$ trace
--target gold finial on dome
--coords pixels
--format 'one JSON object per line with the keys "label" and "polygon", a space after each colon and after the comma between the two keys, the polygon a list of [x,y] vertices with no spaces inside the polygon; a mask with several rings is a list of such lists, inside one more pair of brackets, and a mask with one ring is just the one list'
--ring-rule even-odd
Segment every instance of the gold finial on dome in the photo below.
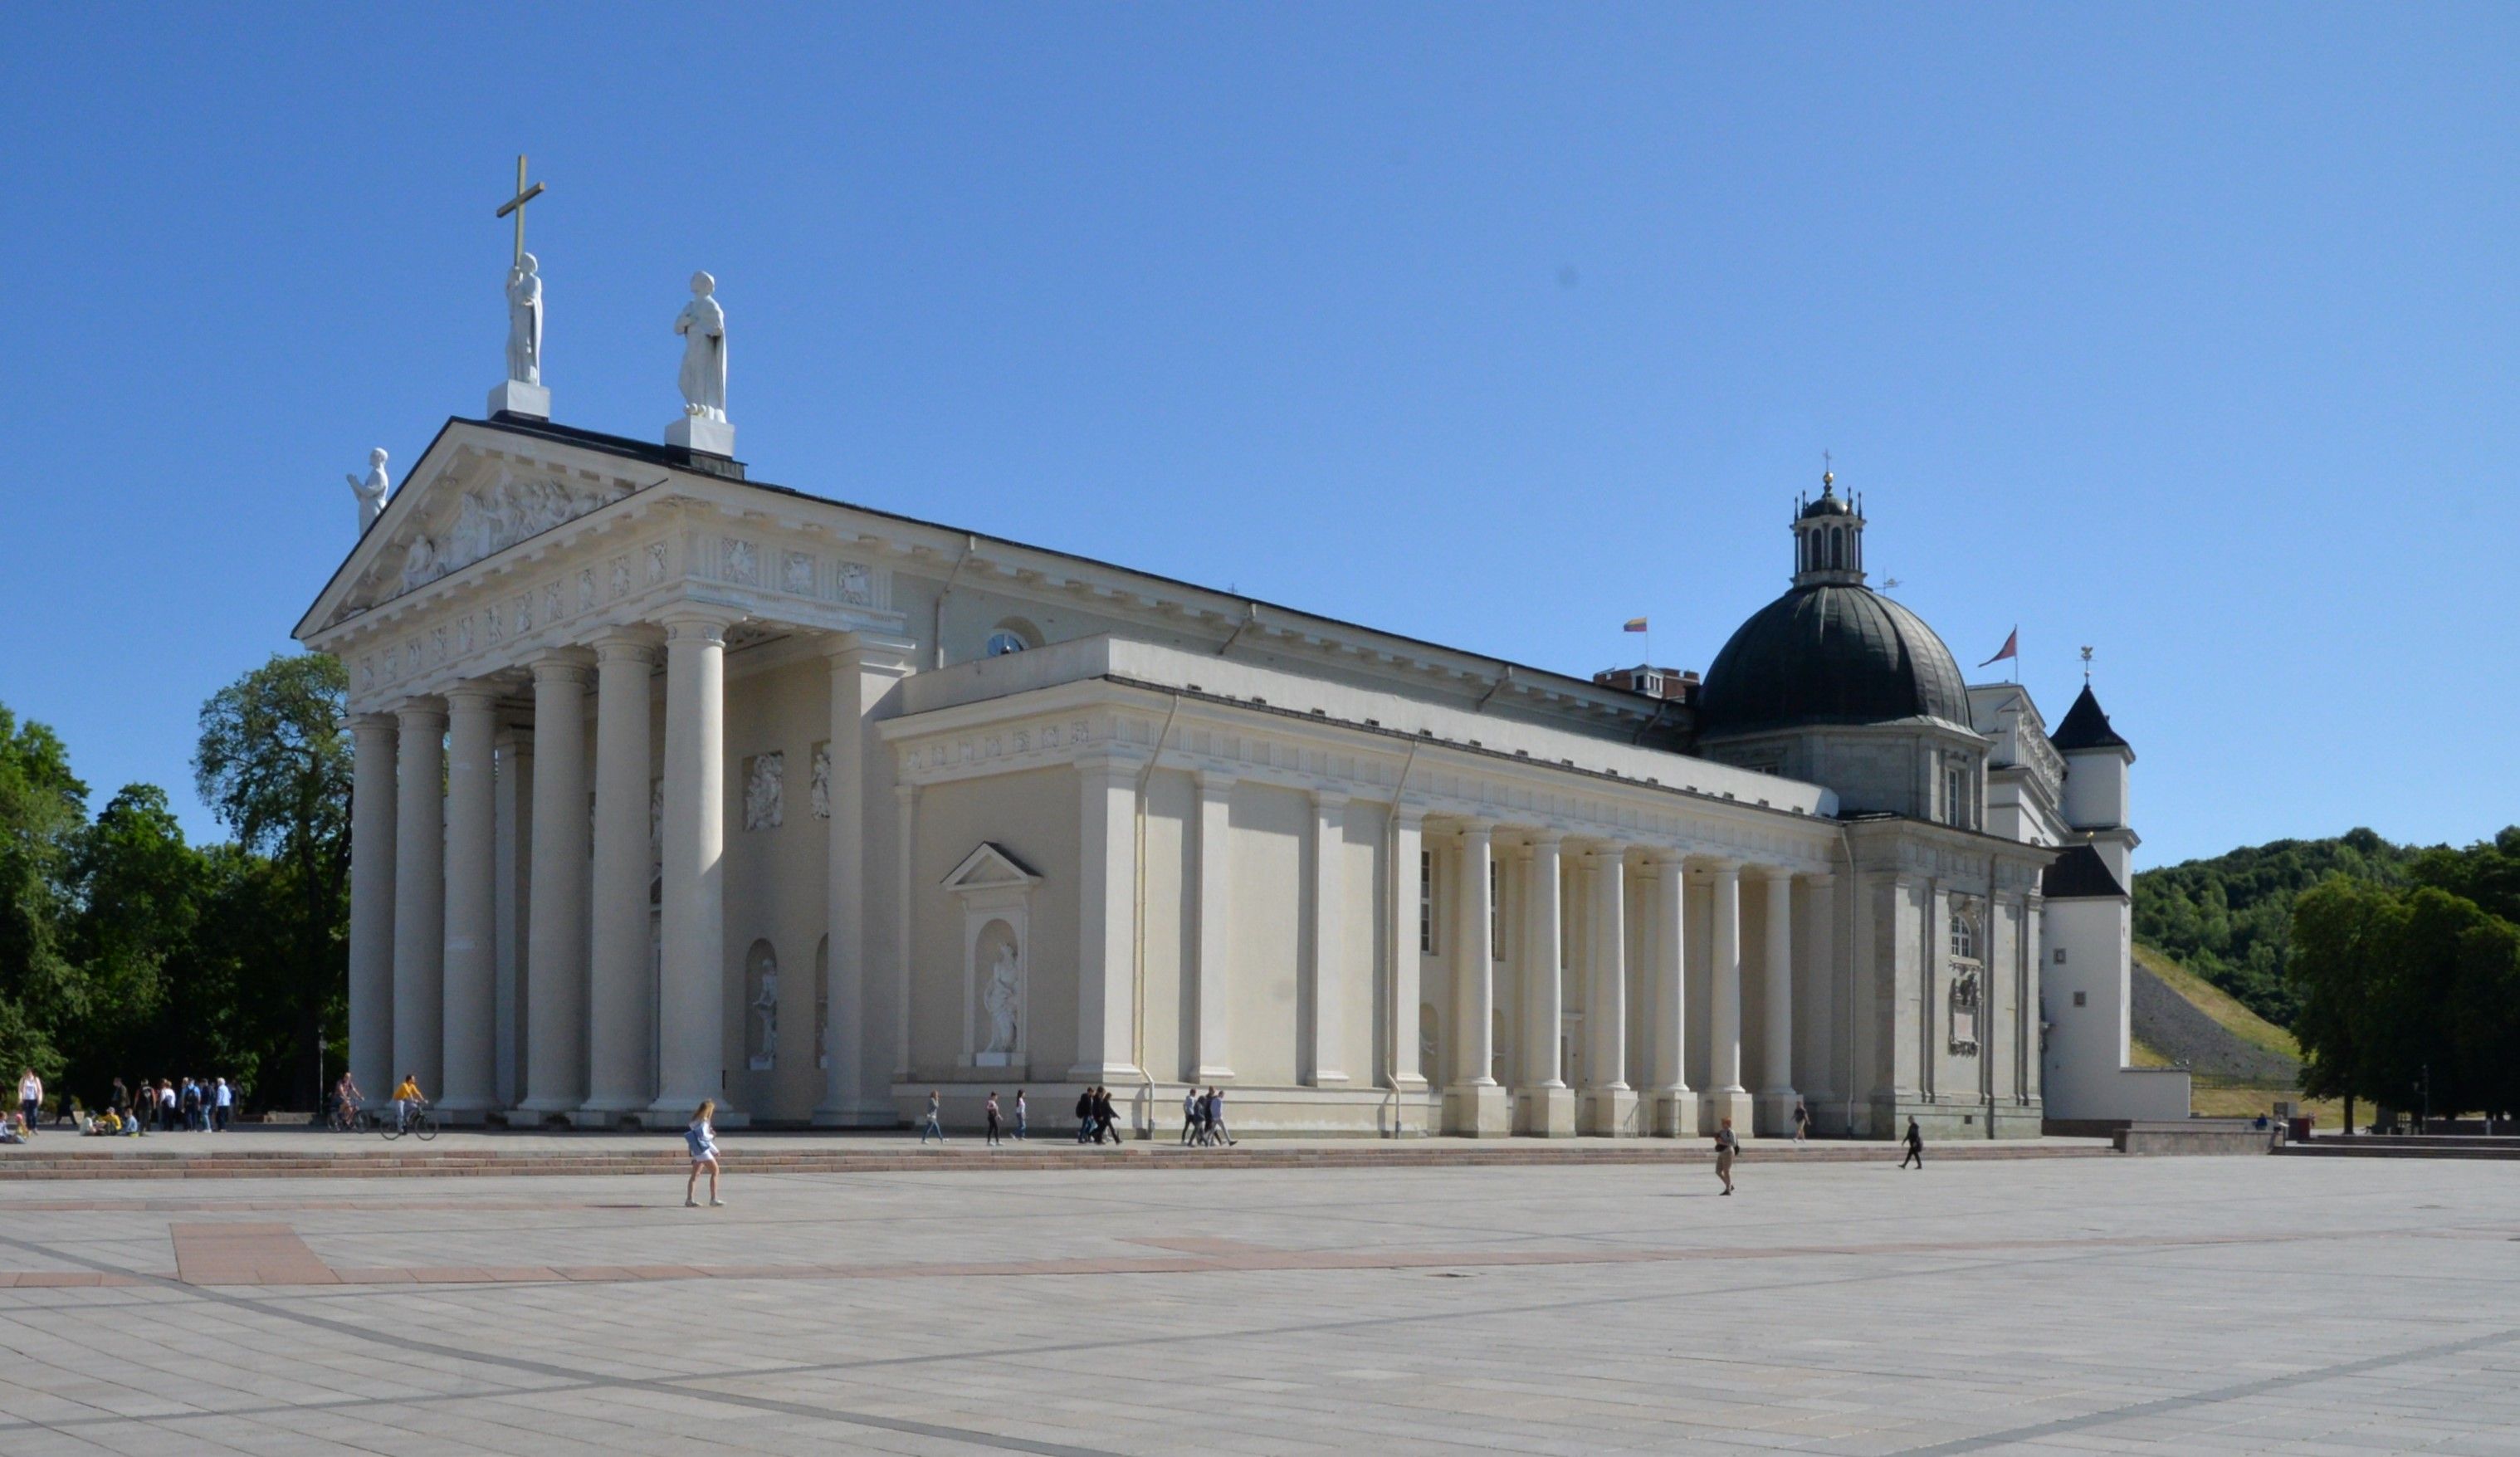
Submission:
{"label": "gold finial on dome", "polygon": [[1830,468],[1833,464],[1833,459],[1829,451],[1823,450],[1823,495],[1833,494],[1833,472]]}

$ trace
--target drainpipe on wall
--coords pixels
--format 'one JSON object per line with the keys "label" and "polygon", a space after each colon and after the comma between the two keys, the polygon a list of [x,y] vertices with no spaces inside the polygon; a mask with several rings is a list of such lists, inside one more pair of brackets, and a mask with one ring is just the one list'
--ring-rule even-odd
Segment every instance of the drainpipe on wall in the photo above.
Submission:
{"label": "drainpipe on wall", "polygon": [[1232,649],[1245,630],[1257,622],[1257,604],[1252,602],[1246,602],[1245,615],[1217,651],[1216,657],[1223,657]]}
{"label": "drainpipe on wall", "polygon": [[1136,872],[1133,899],[1133,1027],[1132,1060],[1141,1072],[1144,1124],[1150,1137],[1153,1130],[1152,1096],[1154,1082],[1146,1065],[1146,1003],[1147,821],[1147,798],[1151,776],[1159,762],[1182,699],[1175,693],[1148,762],[1139,773],[1135,793],[1134,824]]}
{"label": "drainpipe on wall", "polygon": [[976,550],[976,536],[967,534],[964,551],[959,555],[935,600],[932,632],[934,666],[940,668],[946,666],[946,650],[942,632],[942,619],[946,598],[953,589],[961,571]]}

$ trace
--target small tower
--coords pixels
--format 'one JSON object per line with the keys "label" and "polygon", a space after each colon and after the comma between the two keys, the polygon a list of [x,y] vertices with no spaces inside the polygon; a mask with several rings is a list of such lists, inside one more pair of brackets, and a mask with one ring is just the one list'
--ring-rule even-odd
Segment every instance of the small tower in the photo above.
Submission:
{"label": "small tower", "polygon": [[2139,842],[2129,824],[2129,768],[2136,758],[2130,744],[2115,732],[2088,683],[2048,741],[2065,761],[2060,809],[2070,828],[2087,836],[2121,886],[2131,886],[2131,850]]}
{"label": "small tower", "polygon": [[1866,579],[1863,568],[1863,521],[1859,504],[1833,494],[1833,472],[1823,472],[1823,493],[1818,498],[1798,498],[1796,519],[1791,524],[1796,540],[1794,586],[1819,584],[1862,585]]}

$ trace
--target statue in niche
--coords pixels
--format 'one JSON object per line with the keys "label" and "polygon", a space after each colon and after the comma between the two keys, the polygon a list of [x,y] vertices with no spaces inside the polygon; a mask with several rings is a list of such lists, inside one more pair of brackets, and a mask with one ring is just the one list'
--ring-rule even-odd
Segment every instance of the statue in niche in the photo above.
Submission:
{"label": "statue in niche", "polygon": [[753,757],[745,789],[744,811],[744,828],[749,831],[777,828],[784,822],[784,752],[769,752]]}
{"label": "statue in niche", "polygon": [[543,299],[537,260],[532,253],[523,253],[514,265],[505,287],[509,308],[509,333],[507,346],[507,366],[510,379],[523,384],[540,385],[539,358],[543,336]]}
{"label": "statue in niche", "polygon": [[830,746],[828,742],[815,746],[812,756],[810,787],[810,810],[815,818],[829,820],[832,816],[831,794],[831,758]]}
{"label": "statue in niche", "polygon": [[691,282],[692,298],[675,321],[675,332],[685,338],[685,351],[678,381],[688,416],[725,423],[727,366],[726,322],[723,308],[714,297],[714,279],[705,271],[694,273]]}
{"label": "statue in niche", "polygon": [[388,454],[382,447],[372,449],[369,459],[369,469],[365,477],[344,476],[357,497],[360,530],[363,535],[383,511],[390,484],[385,469]]}
{"label": "statue in niche", "polygon": [[992,961],[988,982],[983,994],[983,1006],[990,1022],[990,1037],[983,1054],[1004,1058],[1014,1053],[1018,1034],[1018,1004],[1020,996],[1015,949],[1011,942],[1000,944]]}
{"label": "statue in niche", "polygon": [[779,991],[779,979],[772,954],[765,948],[757,955],[755,963],[756,993],[750,1004],[749,1067],[754,1070],[767,1070],[775,1067]]}

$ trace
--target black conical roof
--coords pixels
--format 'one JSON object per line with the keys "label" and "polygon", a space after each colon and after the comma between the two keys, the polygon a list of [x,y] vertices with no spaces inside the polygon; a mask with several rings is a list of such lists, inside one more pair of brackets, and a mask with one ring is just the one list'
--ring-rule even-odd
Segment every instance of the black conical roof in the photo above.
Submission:
{"label": "black conical roof", "polygon": [[1815,724],[1868,724],[1919,717],[1937,718],[1965,727],[1971,722],[1962,676],[1947,646],[1920,617],[1901,605],[1857,584],[1818,583],[1795,587],[1749,618],[1719,652],[1705,677],[1698,701],[1698,721],[1702,734],[1725,735]]}
{"label": "black conical roof", "polygon": [[2088,683],[2048,741],[2059,752],[2103,748],[2131,748],[2127,741],[2115,732]]}

